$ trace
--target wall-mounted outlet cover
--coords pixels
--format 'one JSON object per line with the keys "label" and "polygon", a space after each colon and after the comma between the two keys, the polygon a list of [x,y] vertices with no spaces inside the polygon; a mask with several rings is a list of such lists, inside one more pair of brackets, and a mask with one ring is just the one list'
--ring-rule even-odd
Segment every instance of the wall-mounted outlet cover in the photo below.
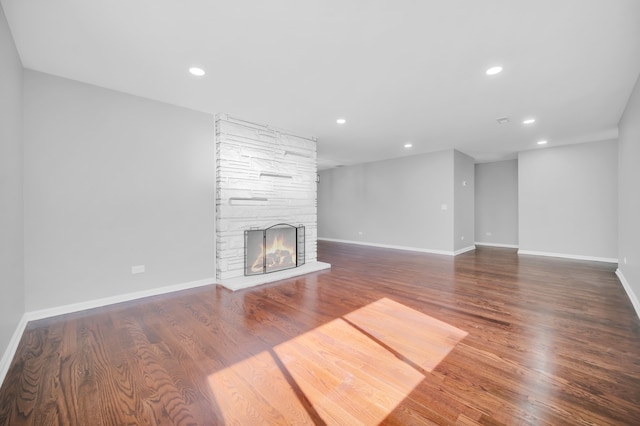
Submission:
{"label": "wall-mounted outlet cover", "polygon": [[144,273],[145,271],[145,265],[137,265],[131,267],[131,273],[134,274]]}

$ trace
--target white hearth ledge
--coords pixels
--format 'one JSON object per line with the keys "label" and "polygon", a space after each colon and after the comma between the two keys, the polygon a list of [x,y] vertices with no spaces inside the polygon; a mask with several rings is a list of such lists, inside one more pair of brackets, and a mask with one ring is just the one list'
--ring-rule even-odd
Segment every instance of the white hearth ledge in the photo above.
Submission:
{"label": "white hearth ledge", "polygon": [[330,263],[318,262],[311,262],[295,268],[265,274],[250,276],[244,276],[222,280],[216,283],[228,289],[233,291],[252,287],[264,284],[291,278],[331,268]]}

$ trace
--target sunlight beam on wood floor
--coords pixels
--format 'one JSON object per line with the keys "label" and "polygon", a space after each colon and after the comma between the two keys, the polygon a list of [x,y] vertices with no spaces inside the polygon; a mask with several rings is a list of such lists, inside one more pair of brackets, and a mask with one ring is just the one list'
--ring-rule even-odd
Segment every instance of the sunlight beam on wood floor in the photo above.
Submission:
{"label": "sunlight beam on wood floor", "polygon": [[[281,423],[312,424],[317,417],[329,424],[377,424],[383,421],[447,355],[468,333],[386,298],[383,298],[274,347],[272,351],[260,353],[209,376],[209,384],[228,424],[257,424],[262,422]],[[296,397],[296,389],[304,395],[303,401]],[[262,418],[260,413],[268,413],[268,418]]]}

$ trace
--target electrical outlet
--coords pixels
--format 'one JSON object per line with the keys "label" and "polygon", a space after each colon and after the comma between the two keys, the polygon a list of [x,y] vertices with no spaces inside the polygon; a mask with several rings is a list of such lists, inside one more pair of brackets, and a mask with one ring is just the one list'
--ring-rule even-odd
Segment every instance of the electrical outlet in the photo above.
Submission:
{"label": "electrical outlet", "polygon": [[486,236],[492,236],[492,232],[486,232]]}
{"label": "electrical outlet", "polygon": [[139,265],[135,266],[132,266],[131,269],[131,273],[134,274],[144,273],[145,271],[145,265]]}
{"label": "electrical outlet", "polygon": [[623,262],[626,266],[627,262],[627,258],[625,256],[623,259]]}

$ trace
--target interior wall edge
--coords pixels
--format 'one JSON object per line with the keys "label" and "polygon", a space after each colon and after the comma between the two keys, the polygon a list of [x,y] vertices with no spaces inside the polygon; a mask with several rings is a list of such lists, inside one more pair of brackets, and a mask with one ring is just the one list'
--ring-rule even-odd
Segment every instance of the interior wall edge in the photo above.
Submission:
{"label": "interior wall edge", "polygon": [[27,313],[24,313],[16,327],[16,328],[8,345],[4,352],[2,357],[0,361],[0,387],[1,387],[8,372],[11,362],[12,362],[25,329],[28,322],[29,321]]}
{"label": "interior wall edge", "polygon": [[215,278],[208,278],[200,280],[177,284],[149,289],[141,291],[102,298],[50,308],[25,312],[28,321],[33,321],[86,310],[144,298],[154,296],[166,294],[174,292],[203,286],[216,284]]}
{"label": "interior wall edge", "polygon": [[629,282],[628,282],[620,269],[617,269],[615,273],[620,281],[630,300],[635,310],[637,316],[640,318],[640,301],[634,292]]}
{"label": "interior wall edge", "polygon": [[435,254],[439,254],[453,256],[475,249],[475,246],[470,246],[456,251],[452,251],[433,249],[415,247],[394,245],[384,244],[371,242],[351,240],[338,239],[322,237],[318,237],[318,240],[341,243],[359,245],[374,247],[402,250],[426,253]]}
{"label": "interior wall edge", "polygon": [[0,361],[0,385],[2,384],[12,362],[25,329],[28,323],[32,321],[49,318],[57,316],[116,304],[175,292],[208,285],[217,285],[215,278],[207,278],[205,279],[167,286],[136,292],[71,304],[56,307],[33,311],[28,311],[24,313],[14,332],[10,342]]}
{"label": "interior wall edge", "polygon": [[476,241],[473,243],[477,246],[495,247],[506,248],[513,248],[517,249],[520,247],[516,244],[508,244],[498,243],[484,242]]}
{"label": "interior wall edge", "polygon": [[534,251],[519,249],[518,252],[519,255],[534,255],[539,256],[554,257],[578,260],[595,261],[609,263],[618,263],[618,259],[614,258],[595,257],[591,256],[578,255],[562,253],[555,253]]}

